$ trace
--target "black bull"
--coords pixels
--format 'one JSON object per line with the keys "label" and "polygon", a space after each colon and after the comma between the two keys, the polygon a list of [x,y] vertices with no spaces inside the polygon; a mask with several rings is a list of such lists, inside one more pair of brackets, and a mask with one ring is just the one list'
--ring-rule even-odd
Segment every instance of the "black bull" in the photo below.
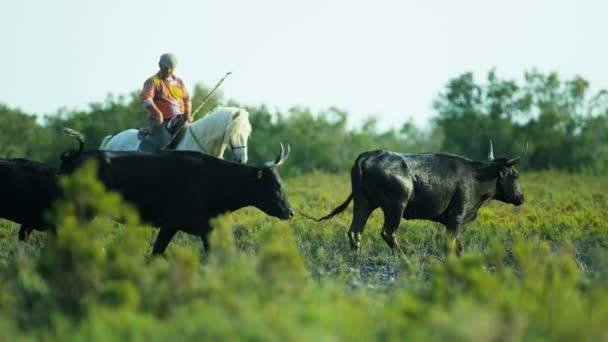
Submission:
{"label": "black bull", "polygon": [[153,247],[153,254],[162,254],[169,243],[178,230],[201,237],[205,250],[209,248],[207,235],[211,230],[209,220],[220,214],[233,211],[248,206],[254,206],[269,215],[284,219],[290,219],[294,214],[284,190],[276,168],[283,163],[289,154],[289,147],[286,154],[282,146],[279,155],[272,161],[261,167],[256,167],[230,162],[196,152],[174,151],[155,153],[129,152],[111,152],[95,150],[82,152],[82,143],[80,150],[64,152],[61,158],[60,174],[68,174],[88,160],[96,159],[98,167],[98,177],[107,188],[121,193],[125,200],[133,204],[138,210],[142,220],[160,228],[158,235]]}
{"label": "black bull", "polygon": [[331,218],[346,209],[350,202],[354,202],[353,217],[348,234],[352,251],[356,252],[359,247],[361,234],[370,215],[376,208],[381,208],[384,214],[384,222],[380,235],[393,251],[399,248],[395,234],[401,219],[425,219],[441,223],[447,228],[446,250],[451,243],[455,243],[457,254],[463,249],[458,234],[463,225],[474,220],[481,206],[493,199],[518,206],[524,203],[524,197],[517,182],[518,172],[513,166],[525,156],[527,149],[517,158],[509,159],[494,159],[492,145],[490,141],[489,161],[475,161],[458,156],[432,153],[410,154],[390,152],[380,150],[365,152],[358,156],[351,171],[351,193],[343,203],[326,216],[316,220],[320,222]]}
{"label": "black bull", "polygon": [[0,217],[19,223],[21,227],[19,234],[20,240],[26,240],[33,229],[48,230],[55,233],[55,225],[45,218],[45,214],[52,206],[53,201],[59,198],[61,194],[54,169],[46,164],[24,159],[0,159],[0,194]]}

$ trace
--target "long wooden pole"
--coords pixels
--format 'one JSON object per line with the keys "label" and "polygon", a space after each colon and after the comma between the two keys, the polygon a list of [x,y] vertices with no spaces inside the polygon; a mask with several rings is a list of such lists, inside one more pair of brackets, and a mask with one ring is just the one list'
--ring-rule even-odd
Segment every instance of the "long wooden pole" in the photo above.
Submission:
{"label": "long wooden pole", "polygon": [[219,87],[223,82],[231,73],[232,72],[227,72],[226,74],[215,86],[206,96],[201,103],[191,115],[191,117],[194,117],[197,112],[206,104],[211,97],[211,96]]}
{"label": "long wooden pole", "polygon": [[[206,104],[213,94],[219,87],[223,82],[231,73],[232,72],[227,72],[226,74],[215,86],[205,97],[201,103],[191,115],[192,118],[194,118],[195,114]],[[166,149],[181,132],[186,126],[185,122],[171,137],[167,144],[161,149],[161,151]]]}

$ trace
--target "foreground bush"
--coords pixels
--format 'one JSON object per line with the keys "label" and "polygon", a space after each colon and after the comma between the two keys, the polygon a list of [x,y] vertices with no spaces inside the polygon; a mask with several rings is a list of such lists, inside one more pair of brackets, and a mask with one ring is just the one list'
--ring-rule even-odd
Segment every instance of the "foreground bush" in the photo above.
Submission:
{"label": "foreground bush", "polygon": [[[322,225],[299,216],[286,223],[249,208],[216,219],[211,237],[212,253],[204,256],[198,239],[179,233],[163,259],[148,257],[157,231],[138,222],[133,210],[115,194],[107,194],[88,171],[64,180],[64,188],[77,200],[58,203],[54,214],[61,222],[57,239],[37,232],[26,244],[16,241],[17,227],[4,221],[0,243],[0,340],[125,340],[158,341],[179,338],[185,340],[400,340],[608,340],[608,233],[605,218],[608,213],[607,178],[550,173],[524,174],[521,179],[528,202],[519,208],[496,202],[482,209],[477,220],[466,227],[463,236],[465,251],[461,258],[443,254],[444,227],[425,221],[402,222],[397,236],[413,252],[407,257],[394,257],[380,236],[381,212],[374,212],[363,235],[359,264],[353,265],[346,237],[352,209]],[[296,211],[313,216],[321,216],[340,203],[350,191],[349,178],[314,173],[284,182]]]}

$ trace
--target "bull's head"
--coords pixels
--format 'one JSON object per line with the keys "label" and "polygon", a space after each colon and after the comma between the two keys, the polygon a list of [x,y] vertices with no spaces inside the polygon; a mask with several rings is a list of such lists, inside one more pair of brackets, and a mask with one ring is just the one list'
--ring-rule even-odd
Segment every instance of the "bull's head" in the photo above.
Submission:
{"label": "bull's head", "polygon": [[496,187],[496,192],[494,199],[507,203],[510,203],[518,206],[524,203],[524,196],[519,186],[518,182],[519,174],[514,165],[520,161],[526,154],[528,149],[528,145],[527,143],[524,151],[520,156],[510,159],[502,158],[494,159],[492,142],[490,139],[490,145],[489,160],[494,162],[498,169],[498,177]]}
{"label": "bull's head", "polygon": [[268,162],[262,167],[256,168],[253,176],[255,185],[254,188],[257,193],[255,195],[257,199],[254,205],[259,209],[269,215],[277,217],[281,219],[289,219],[294,216],[294,212],[291,207],[286,194],[283,189],[281,180],[278,173],[278,166],[284,163],[288,156],[291,149],[288,144],[286,153],[281,143],[279,155],[273,160]]}

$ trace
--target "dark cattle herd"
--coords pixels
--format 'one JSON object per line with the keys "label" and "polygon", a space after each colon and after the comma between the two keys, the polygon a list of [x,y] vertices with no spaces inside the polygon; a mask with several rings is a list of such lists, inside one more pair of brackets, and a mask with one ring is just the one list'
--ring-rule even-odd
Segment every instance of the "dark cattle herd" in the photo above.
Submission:
{"label": "dark cattle herd", "polygon": [[[83,137],[75,131],[69,131],[80,142],[79,148],[62,153],[58,171],[45,164],[24,159],[0,159],[0,191],[0,217],[21,224],[19,239],[25,241],[33,229],[56,232],[55,223],[45,215],[55,201],[63,196],[58,183],[58,176],[70,174],[83,164],[92,160],[96,161],[98,178],[109,190],[117,191],[138,210],[142,221],[160,229],[151,253],[162,254],[175,234],[180,231],[200,237],[205,250],[209,250],[208,235],[211,230],[210,219],[226,212],[231,212],[247,206],[256,207],[268,215],[284,220],[291,219],[294,215],[278,173],[278,167],[286,161],[290,151],[289,144],[286,151],[280,144],[280,152],[274,159],[259,167],[240,164],[224,160],[198,152],[176,151],[165,151],[158,153],[85,150]],[[520,206],[525,200],[517,182],[518,172],[514,167],[526,154],[528,145],[519,157],[495,159],[491,141],[488,161],[477,161],[458,156],[432,153],[408,154],[380,150],[364,152],[357,157],[351,171],[351,195],[328,215],[316,220],[323,221],[343,212],[353,200],[353,216],[348,235],[352,251],[358,250],[363,229],[371,213],[379,207],[383,212],[385,220],[380,235],[392,250],[400,249],[395,234],[401,219],[424,219],[441,223],[447,228],[446,245],[455,244],[457,254],[463,249],[458,234],[463,225],[474,220],[480,207],[492,199]]]}

